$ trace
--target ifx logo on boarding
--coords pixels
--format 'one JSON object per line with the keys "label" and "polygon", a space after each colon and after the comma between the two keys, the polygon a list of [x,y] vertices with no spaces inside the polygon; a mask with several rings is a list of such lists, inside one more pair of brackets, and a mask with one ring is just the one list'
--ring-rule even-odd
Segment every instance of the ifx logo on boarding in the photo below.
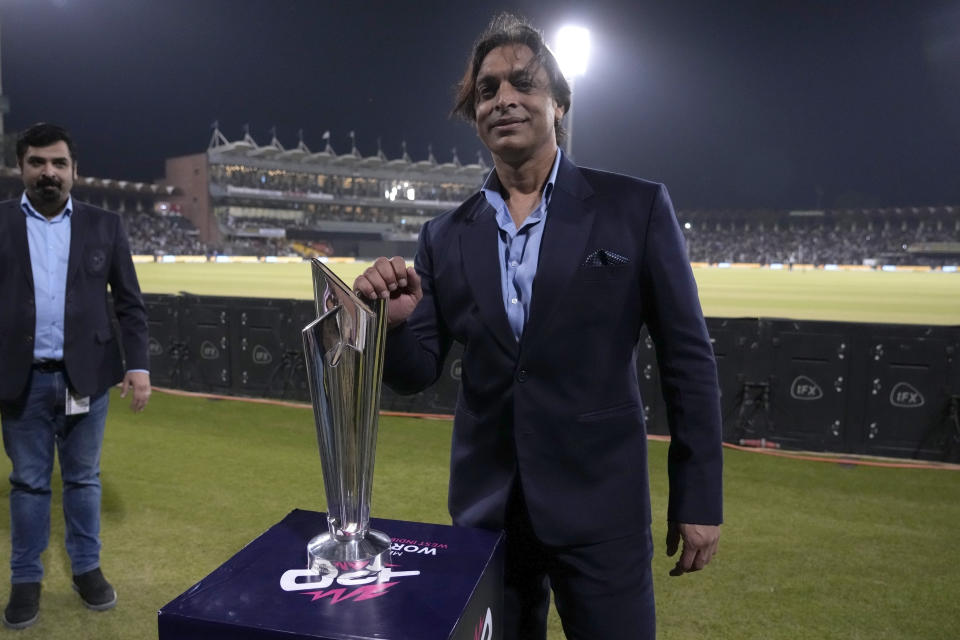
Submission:
{"label": "ifx logo on boarding", "polygon": [[[918,408],[925,405],[925,398],[919,390],[908,382],[900,381],[893,386],[889,395],[889,402],[891,406],[899,408],[910,409]],[[824,397],[824,393],[820,385],[810,377],[801,374],[793,380],[790,386],[790,397],[796,400],[807,401],[819,400]],[[879,378],[873,381],[873,395],[878,395],[883,386]],[[835,384],[837,391],[841,390],[842,377]]]}
{"label": "ifx logo on boarding", "polygon": [[[221,348],[226,348],[226,339],[222,338],[220,348],[213,342],[209,340],[205,340],[201,343],[199,351],[201,358],[207,360],[215,360],[219,358],[221,354]],[[273,359],[272,352],[264,346],[256,343],[250,351],[250,358],[253,364],[258,365],[266,365],[272,363]],[[151,355],[159,355],[163,353],[162,346],[152,338],[149,346]],[[242,349],[247,350],[245,340]]]}

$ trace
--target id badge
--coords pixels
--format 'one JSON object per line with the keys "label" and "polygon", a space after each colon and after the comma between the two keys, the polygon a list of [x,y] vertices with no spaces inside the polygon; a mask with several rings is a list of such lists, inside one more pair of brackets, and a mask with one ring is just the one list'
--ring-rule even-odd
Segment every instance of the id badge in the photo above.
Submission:
{"label": "id badge", "polygon": [[77,395],[71,392],[69,388],[66,391],[65,412],[67,416],[88,413],[90,409],[90,397]]}

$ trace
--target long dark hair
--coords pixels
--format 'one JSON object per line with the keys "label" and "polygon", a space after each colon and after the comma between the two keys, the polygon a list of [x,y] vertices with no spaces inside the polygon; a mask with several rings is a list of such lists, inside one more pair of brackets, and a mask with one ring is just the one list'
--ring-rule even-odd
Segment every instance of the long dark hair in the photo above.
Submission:
{"label": "long dark hair", "polygon": [[[465,73],[457,85],[453,108],[451,114],[472,123],[476,121],[476,80],[479,69],[487,55],[496,48],[511,44],[527,46],[533,54],[531,65],[538,65],[546,71],[554,101],[568,114],[571,102],[571,88],[562,73],[555,57],[546,44],[541,31],[536,29],[523,19],[513,14],[504,12],[495,16],[475,43],[467,63]],[[558,119],[555,124],[557,141],[562,144],[567,134]]]}

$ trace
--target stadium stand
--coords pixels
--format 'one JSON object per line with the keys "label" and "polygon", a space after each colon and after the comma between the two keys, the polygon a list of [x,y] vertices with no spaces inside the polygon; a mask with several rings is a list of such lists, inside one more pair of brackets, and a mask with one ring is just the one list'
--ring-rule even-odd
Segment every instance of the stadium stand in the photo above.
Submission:
{"label": "stadium stand", "polygon": [[[197,229],[170,204],[170,199],[178,193],[173,186],[80,176],[72,189],[72,194],[77,199],[121,214],[131,242],[131,249],[134,254],[203,254],[209,251],[208,247],[200,241]],[[0,167],[0,199],[12,199],[21,197],[23,187],[18,167]]]}
{"label": "stadium stand", "polygon": [[200,239],[196,228],[186,219],[177,213],[172,212],[165,215],[152,212],[139,212],[131,215],[124,216],[130,241],[132,253],[143,255],[204,255],[210,250]]}
{"label": "stadium stand", "polygon": [[[440,163],[429,148],[426,160],[414,161],[404,146],[400,158],[388,159],[380,148],[374,156],[363,157],[357,149],[355,136],[350,137],[351,151],[337,155],[325,134],[323,150],[314,154],[301,139],[295,148],[286,150],[274,135],[269,145],[259,146],[248,133],[232,143],[215,126],[207,152],[166,160],[166,177],[155,184],[81,176],[74,188],[76,198],[122,213],[129,232],[133,253],[148,255],[360,256],[413,255],[420,226],[427,220],[457,204],[477,190],[489,169],[480,155],[475,164],[461,165],[454,149],[450,162]],[[690,261],[713,264],[728,263],[842,265],[915,265],[937,267],[960,265],[960,206],[927,206],[919,207],[801,210],[678,209],[678,217],[687,240]],[[17,167],[0,167],[0,198],[19,198],[22,187]]]}
{"label": "stadium stand", "polygon": [[[431,217],[458,204],[477,189],[489,169],[480,155],[476,164],[461,165],[454,149],[451,162],[440,164],[430,148],[426,160],[413,161],[404,144],[401,158],[389,160],[379,147],[375,155],[363,157],[357,149],[355,136],[350,132],[351,151],[338,155],[331,146],[329,132],[324,134],[324,149],[314,154],[301,139],[295,148],[286,149],[274,135],[269,144],[260,146],[245,129],[242,139],[230,142],[215,125],[206,153],[168,159],[166,184],[176,187],[179,196],[173,201],[198,228],[201,238],[221,253],[282,248],[278,239],[288,239],[290,249],[307,256],[317,242],[336,255],[363,257],[395,253],[412,255],[420,226]],[[708,263],[811,264],[912,264],[937,266],[960,261],[960,207],[941,206],[888,209],[788,210],[680,210],[678,214],[686,236],[691,261]],[[308,247],[307,254],[295,247]]]}
{"label": "stadium stand", "polygon": [[690,261],[709,263],[809,264],[898,265],[910,264],[931,266],[956,265],[960,254],[960,207],[943,206],[881,209],[793,211],[781,210],[733,211],[680,210],[677,214],[686,235]]}
{"label": "stadium stand", "polygon": [[[450,161],[440,164],[429,147],[426,160],[414,161],[407,152],[405,143],[401,157],[390,160],[378,145],[377,154],[364,157],[357,148],[355,135],[350,132],[350,151],[338,155],[331,145],[329,132],[324,134],[324,150],[313,153],[301,138],[295,148],[286,149],[274,134],[269,144],[260,146],[245,129],[242,139],[229,141],[215,125],[206,153],[167,159],[165,184],[176,188],[178,195],[172,202],[198,229],[200,239],[221,252],[230,252],[253,244],[255,248],[280,244],[274,240],[287,239],[289,246],[322,243],[338,255],[366,257],[377,248],[400,250],[410,255],[415,245],[416,232],[425,220],[459,203],[478,188],[488,169],[480,155],[477,163],[462,165],[454,149]],[[254,242],[257,237],[271,239],[266,242]]]}

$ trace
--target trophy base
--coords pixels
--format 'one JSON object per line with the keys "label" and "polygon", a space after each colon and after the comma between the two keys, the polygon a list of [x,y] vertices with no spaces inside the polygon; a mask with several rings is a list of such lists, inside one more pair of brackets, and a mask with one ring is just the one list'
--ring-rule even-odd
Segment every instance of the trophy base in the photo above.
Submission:
{"label": "trophy base", "polygon": [[391,540],[387,534],[374,530],[368,530],[365,535],[348,540],[340,539],[328,532],[319,535],[310,540],[307,546],[307,556],[308,568],[322,575],[347,569],[379,572],[390,562]]}

